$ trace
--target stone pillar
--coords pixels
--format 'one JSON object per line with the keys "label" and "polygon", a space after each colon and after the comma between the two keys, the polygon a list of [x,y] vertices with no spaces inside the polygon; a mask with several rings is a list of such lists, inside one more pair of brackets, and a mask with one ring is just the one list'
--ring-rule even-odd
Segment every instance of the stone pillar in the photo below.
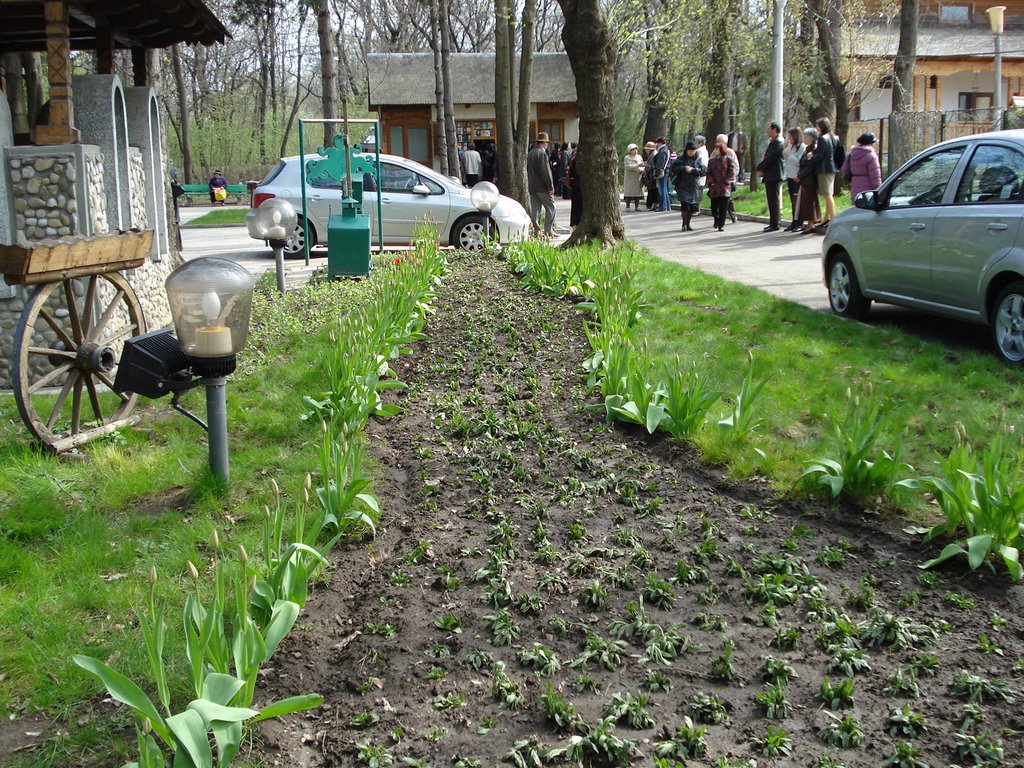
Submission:
{"label": "stone pillar", "polygon": [[37,125],[33,130],[33,140],[39,145],[76,143],[79,139],[79,132],[74,126],[74,111],[72,98],[69,12],[66,0],[47,0],[43,4],[47,40],[46,47],[50,94],[47,125]]}
{"label": "stone pillar", "polygon": [[[0,98],[0,168],[3,172],[0,176],[0,244],[13,244],[15,240],[11,224],[13,220],[13,210],[11,204],[10,181],[6,171],[8,150],[13,144],[13,133],[12,116],[6,98]],[[0,288],[0,294],[4,293]]]}
{"label": "stone pillar", "polygon": [[131,209],[129,176],[127,115],[123,88],[118,75],[89,75],[76,77],[74,101],[83,142],[98,146],[105,159],[104,179],[107,193],[107,217],[111,230],[124,230],[130,227]]}
{"label": "stone pillar", "polygon": [[159,106],[153,88],[128,88],[125,93],[127,108],[130,144],[141,150],[146,182],[145,191],[145,206],[147,227],[155,230],[152,257],[157,262],[170,253],[169,228],[166,199],[168,184],[164,170],[165,164],[162,149],[162,131]]}

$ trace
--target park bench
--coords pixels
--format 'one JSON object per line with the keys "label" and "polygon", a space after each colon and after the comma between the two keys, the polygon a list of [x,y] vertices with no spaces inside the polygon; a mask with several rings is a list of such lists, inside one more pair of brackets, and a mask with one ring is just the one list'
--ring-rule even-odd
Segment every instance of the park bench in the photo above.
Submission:
{"label": "park bench", "polygon": [[[209,200],[209,188],[207,184],[183,184],[185,204],[189,206],[194,205],[197,199],[201,202]],[[224,203],[240,204],[247,201],[247,188],[245,184],[230,184],[226,187],[228,196]]]}

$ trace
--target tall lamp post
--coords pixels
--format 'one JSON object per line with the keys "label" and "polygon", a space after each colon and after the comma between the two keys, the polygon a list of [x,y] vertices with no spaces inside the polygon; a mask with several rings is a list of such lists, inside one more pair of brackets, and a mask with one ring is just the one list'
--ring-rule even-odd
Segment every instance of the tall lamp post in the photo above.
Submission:
{"label": "tall lamp post", "polygon": [[996,130],[1002,130],[1002,118],[1005,101],[1002,88],[1002,61],[1001,40],[1004,29],[1004,18],[1005,6],[997,6],[987,9],[991,30],[994,36],[994,80],[993,105],[996,110],[994,126]]}

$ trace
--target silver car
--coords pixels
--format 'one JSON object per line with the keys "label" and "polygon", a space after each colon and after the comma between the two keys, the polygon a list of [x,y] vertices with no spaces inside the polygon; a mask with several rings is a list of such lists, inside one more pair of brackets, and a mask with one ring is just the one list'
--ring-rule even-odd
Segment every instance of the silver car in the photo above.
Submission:
{"label": "silver car", "polygon": [[1024,236],[1021,225],[1024,214],[1024,129],[982,134],[943,142],[925,150],[892,174],[878,190],[863,193],[830,224],[822,252],[824,278],[834,314],[861,319],[874,300],[989,326],[998,355],[1010,363],[1024,364]]}
{"label": "silver car", "polygon": [[[489,215],[477,211],[470,199],[470,190],[454,180],[406,158],[382,154],[380,170],[384,241],[388,245],[409,245],[416,228],[426,220],[434,224],[443,243],[469,250],[481,248],[489,228],[497,233],[502,244],[527,237],[531,227],[530,218],[522,206],[513,199],[503,196]],[[289,200],[299,215],[299,224],[286,242],[285,253],[289,256],[303,255],[305,231],[302,219],[301,180],[299,174],[300,157],[296,156],[280,160],[254,191],[253,208],[272,196]],[[309,224],[310,247],[327,242],[327,223],[330,212],[340,213],[343,191],[338,181],[318,178],[306,185],[306,201]],[[377,192],[364,187],[363,210],[371,217],[371,243],[377,243]],[[317,156],[306,155],[307,162]]]}

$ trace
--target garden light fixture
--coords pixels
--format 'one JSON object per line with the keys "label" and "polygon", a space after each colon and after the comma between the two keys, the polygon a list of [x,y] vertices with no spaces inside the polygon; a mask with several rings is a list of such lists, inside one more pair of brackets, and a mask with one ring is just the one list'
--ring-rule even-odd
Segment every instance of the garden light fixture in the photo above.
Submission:
{"label": "garden light fixture", "polygon": [[500,193],[497,187],[493,183],[486,181],[482,181],[474,185],[470,194],[471,202],[478,211],[489,213],[496,207],[500,199]]}
{"label": "garden light fixture", "polygon": [[260,206],[247,214],[246,221],[250,237],[255,239],[268,241],[273,251],[275,257],[277,288],[282,295],[285,291],[283,250],[289,236],[296,230],[298,218],[295,210],[291,203],[281,198],[270,198],[263,201]]}
{"label": "garden light fixture", "polygon": [[[236,369],[236,354],[243,349],[247,340],[252,297],[255,280],[247,270],[234,262],[224,258],[201,258],[184,263],[168,276],[165,285],[175,330],[165,329],[127,339],[113,389],[118,392],[134,392],[153,399],[172,393],[172,407],[207,430],[209,445],[209,465],[212,473],[226,483],[229,478],[226,395],[226,377]],[[201,385],[206,389],[207,423],[178,404],[182,393]]]}

